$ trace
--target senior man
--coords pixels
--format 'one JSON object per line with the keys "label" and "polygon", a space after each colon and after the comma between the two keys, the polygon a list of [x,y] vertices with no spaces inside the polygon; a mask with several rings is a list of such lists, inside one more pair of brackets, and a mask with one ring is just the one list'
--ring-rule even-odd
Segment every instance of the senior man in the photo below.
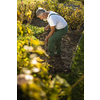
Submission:
{"label": "senior man", "polygon": [[58,13],[51,11],[47,11],[41,8],[42,9],[38,9],[36,12],[37,17],[41,19],[42,20],[47,20],[48,24],[49,23],[45,28],[45,30],[48,30],[50,28],[51,29],[48,35],[47,37],[46,35],[45,42],[49,44],[48,45],[49,56],[52,57],[61,57],[61,42],[62,36],[66,34],[68,30],[68,25],[66,21],[65,21],[63,17],[61,17]]}

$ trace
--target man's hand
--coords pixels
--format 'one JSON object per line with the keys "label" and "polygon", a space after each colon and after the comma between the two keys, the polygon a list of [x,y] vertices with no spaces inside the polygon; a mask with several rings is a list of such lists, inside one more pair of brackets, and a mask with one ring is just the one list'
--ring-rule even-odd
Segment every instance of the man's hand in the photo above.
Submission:
{"label": "man's hand", "polygon": [[48,39],[54,34],[55,30],[55,26],[51,26],[51,28],[50,26],[51,30],[48,36],[46,36],[45,42],[48,43]]}
{"label": "man's hand", "polygon": [[45,27],[45,30],[49,30],[49,28]]}

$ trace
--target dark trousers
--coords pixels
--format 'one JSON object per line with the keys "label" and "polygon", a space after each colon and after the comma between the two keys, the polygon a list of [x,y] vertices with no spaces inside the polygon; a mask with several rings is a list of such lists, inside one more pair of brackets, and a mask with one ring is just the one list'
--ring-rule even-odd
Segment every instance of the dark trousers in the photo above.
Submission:
{"label": "dark trousers", "polygon": [[55,51],[57,55],[61,55],[61,42],[62,36],[66,34],[68,30],[68,24],[65,28],[57,30],[57,28],[54,34],[49,38],[48,43],[48,48],[49,54],[50,56],[54,55]]}

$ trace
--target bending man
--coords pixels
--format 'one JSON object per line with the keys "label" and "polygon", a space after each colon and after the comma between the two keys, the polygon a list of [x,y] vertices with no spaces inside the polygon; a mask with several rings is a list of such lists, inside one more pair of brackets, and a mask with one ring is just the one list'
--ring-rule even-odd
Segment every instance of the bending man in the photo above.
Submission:
{"label": "bending man", "polygon": [[61,57],[61,42],[62,36],[66,34],[68,30],[68,26],[66,21],[65,21],[63,17],[62,17],[58,14],[55,12],[51,11],[47,11],[43,9],[38,9],[36,12],[37,17],[41,19],[42,20],[47,20],[49,24],[45,27],[45,30],[48,30],[50,27],[51,30],[48,35],[49,36],[46,36],[45,42],[49,44],[48,45],[49,56],[52,57],[52,56]]}

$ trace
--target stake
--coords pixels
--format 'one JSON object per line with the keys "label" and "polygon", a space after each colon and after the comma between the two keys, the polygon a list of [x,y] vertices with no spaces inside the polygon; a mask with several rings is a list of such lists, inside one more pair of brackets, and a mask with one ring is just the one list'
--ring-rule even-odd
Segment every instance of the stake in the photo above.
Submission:
{"label": "stake", "polygon": [[[47,64],[47,57],[45,55],[45,61]],[[45,53],[46,51],[47,46],[46,48],[46,42],[45,45]]]}
{"label": "stake", "polygon": [[[46,51],[46,47],[47,49],[46,41],[45,43],[45,53]],[[47,64],[47,57],[45,55],[45,61]],[[46,32],[42,33],[45,34],[44,36],[44,40],[45,40],[46,34]]]}

